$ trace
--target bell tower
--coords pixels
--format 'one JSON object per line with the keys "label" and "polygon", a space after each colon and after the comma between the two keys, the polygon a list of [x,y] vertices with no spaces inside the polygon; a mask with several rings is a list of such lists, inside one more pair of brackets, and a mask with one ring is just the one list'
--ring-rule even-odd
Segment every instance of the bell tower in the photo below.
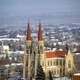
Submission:
{"label": "bell tower", "polygon": [[38,28],[38,55],[39,53],[38,58],[39,62],[42,66],[42,61],[41,61],[43,54],[43,32],[41,23],[39,23]]}
{"label": "bell tower", "polygon": [[23,76],[24,80],[26,80],[28,78],[30,80],[31,76],[31,61],[32,47],[32,33],[30,25],[30,22],[28,22],[27,29],[26,37],[25,41],[25,45],[24,43],[25,47],[24,60],[23,74]]}

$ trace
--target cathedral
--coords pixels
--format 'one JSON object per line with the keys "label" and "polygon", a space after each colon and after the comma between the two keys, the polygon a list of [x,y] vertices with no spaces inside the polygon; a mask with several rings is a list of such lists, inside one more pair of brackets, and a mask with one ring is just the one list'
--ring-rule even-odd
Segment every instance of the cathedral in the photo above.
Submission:
{"label": "cathedral", "polygon": [[[50,70],[53,77],[58,77],[70,74],[73,74],[74,72],[74,68],[75,70],[73,55],[70,49],[70,47],[67,52],[67,54],[65,51],[55,50],[57,51],[49,50],[45,50],[44,46],[43,37],[43,32],[42,28],[43,28],[41,23],[38,24],[37,39],[37,41],[33,40],[32,36],[32,32],[30,23],[28,23],[27,28],[25,42],[24,41],[25,47],[24,59],[23,72],[23,78],[27,78],[27,77],[29,78],[36,75],[37,71],[38,62],[40,63],[42,67],[44,72],[45,72],[46,77],[50,76],[49,75],[49,72]],[[36,43],[33,42],[35,41]]]}

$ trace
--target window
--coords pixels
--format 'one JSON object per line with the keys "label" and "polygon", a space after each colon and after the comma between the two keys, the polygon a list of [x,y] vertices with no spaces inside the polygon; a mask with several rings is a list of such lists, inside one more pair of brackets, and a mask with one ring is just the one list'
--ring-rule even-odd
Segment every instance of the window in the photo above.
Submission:
{"label": "window", "polygon": [[53,62],[53,65],[55,65],[55,59]]}
{"label": "window", "polygon": [[62,60],[60,60],[60,66],[62,66]]}
{"label": "window", "polygon": [[71,68],[71,61],[69,59],[68,64],[68,68]]}
{"label": "window", "polygon": [[52,59],[50,62],[51,64],[50,65],[52,66]]}
{"label": "window", "polygon": [[62,73],[62,68],[60,68],[60,76]]}
{"label": "window", "polygon": [[56,61],[56,65],[58,65],[58,58]]}
{"label": "window", "polygon": [[42,66],[44,66],[44,62],[42,62]]}
{"label": "window", "polygon": [[49,67],[49,60],[47,63]]}
{"label": "window", "polygon": [[63,65],[65,65],[65,60],[63,60]]}

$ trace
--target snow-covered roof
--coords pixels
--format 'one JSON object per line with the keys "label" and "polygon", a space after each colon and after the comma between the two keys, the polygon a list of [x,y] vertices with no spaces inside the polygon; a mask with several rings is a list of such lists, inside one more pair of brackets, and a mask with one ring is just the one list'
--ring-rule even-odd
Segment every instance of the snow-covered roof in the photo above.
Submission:
{"label": "snow-covered roof", "polygon": [[25,35],[20,35],[18,33],[16,37],[19,38],[25,38]]}
{"label": "snow-covered roof", "polygon": [[73,55],[80,55],[80,53],[76,53]]}
{"label": "snow-covered roof", "polygon": [[19,41],[21,39],[15,38],[0,38],[0,41],[5,41],[3,40],[9,41],[13,40],[14,41]]}
{"label": "snow-covered roof", "polygon": [[9,50],[9,46],[7,45],[3,45],[3,49],[5,50]]}
{"label": "snow-covered roof", "polygon": [[73,74],[77,76],[78,74],[80,77],[80,73],[77,73]]}
{"label": "snow-covered roof", "polygon": [[24,54],[24,51],[11,51],[7,52],[10,54],[14,53],[15,54]]}

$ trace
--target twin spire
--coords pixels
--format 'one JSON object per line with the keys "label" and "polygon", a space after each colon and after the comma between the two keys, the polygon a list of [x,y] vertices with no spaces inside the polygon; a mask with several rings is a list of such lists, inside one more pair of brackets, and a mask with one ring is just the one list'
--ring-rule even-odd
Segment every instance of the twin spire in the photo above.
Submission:
{"label": "twin spire", "polygon": [[[32,32],[30,22],[28,22],[27,29],[26,40],[28,40],[32,41]],[[38,28],[38,41],[42,41],[43,40],[42,37],[43,39],[42,35],[43,31],[42,32],[42,27],[41,23],[39,23]]]}
{"label": "twin spire", "polygon": [[27,30],[26,40],[31,40],[32,42],[32,34],[31,27],[29,26],[31,26],[29,22],[28,21]]}
{"label": "twin spire", "polygon": [[38,41],[42,41],[43,40],[42,37],[43,39],[42,34],[43,34],[42,27],[41,23],[39,23],[38,28]]}

